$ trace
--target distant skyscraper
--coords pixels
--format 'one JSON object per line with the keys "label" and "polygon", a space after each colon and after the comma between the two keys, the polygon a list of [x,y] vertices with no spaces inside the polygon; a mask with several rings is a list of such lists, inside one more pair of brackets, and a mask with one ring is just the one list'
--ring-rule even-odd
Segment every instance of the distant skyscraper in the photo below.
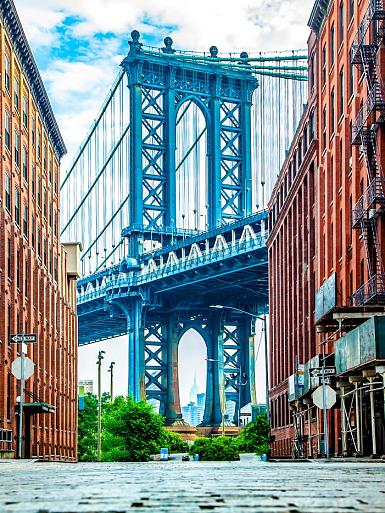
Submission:
{"label": "distant skyscraper", "polygon": [[197,377],[196,372],[195,370],[194,378],[194,382],[191,388],[190,393],[190,402],[196,404],[197,402],[197,396],[199,392],[199,388],[197,382]]}

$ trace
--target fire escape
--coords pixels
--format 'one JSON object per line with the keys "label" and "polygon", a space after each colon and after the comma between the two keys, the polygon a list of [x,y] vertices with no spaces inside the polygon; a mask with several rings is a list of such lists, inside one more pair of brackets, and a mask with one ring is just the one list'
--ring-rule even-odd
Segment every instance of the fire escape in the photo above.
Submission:
{"label": "fire escape", "polygon": [[352,296],[353,306],[363,306],[369,304],[385,304],[385,274],[377,232],[377,218],[385,213],[385,178],[380,159],[377,153],[376,139],[379,128],[385,121],[385,93],[384,86],[377,63],[377,55],[380,44],[385,34],[385,0],[371,0],[354,40],[351,52],[351,61],[365,76],[368,94],[353,124],[352,131],[352,144],[360,147],[366,166],[368,178],[368,186],[353,208],[352,218],[352,227],[360,230],[365,247],[369,278]]}

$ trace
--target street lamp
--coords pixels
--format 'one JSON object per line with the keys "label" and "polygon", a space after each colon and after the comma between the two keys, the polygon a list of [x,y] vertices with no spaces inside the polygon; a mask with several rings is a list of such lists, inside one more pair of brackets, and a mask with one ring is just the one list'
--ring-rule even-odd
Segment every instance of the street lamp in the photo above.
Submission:
{"label": "street lamp", "polygon": [[113,368],[115,364],[115,362],[111,362],[109,367],[108,372],[110,372],[110,401],[113,402]]}
{"label": "street lamp", "polygon": [[100,350],[98,354],[97,364],[98,366],[98,416],[97,451],[97,461],[100,462],[101,460],[101,367],[102,361],[104,357],[105,351],[101,350]]}
{"label": "street lamp", "polygon": [[266,325],[267,327],[266,318],[266,314],[260,316],[244,310],[235,307],[222,305],[210,305],[210,308],[214,308],[224,310],[228,309],[242,313],[256,319],[263,321],[264,340],[265,352],[265,375],[266,397],[266,409],[267,421],[269,425],[270,423],[269,398],[269,371],[268,348],[267,332]]}

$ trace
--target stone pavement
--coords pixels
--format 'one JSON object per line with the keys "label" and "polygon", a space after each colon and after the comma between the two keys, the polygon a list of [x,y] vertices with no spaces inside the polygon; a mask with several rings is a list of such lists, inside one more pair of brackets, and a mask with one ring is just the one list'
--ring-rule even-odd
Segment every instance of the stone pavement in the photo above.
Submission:
{"label": "stone pavement", "polygon": [[245,461],[224,463],[216,462],[177,462],[125,463],[77,464],[11,461],[13,462],[0,462],[0,513],[92,513],[159,512],[200,512],[206,510],[221,512],[275,512],[282,513],[385,512],[385,463],[302,462],[265,463]]}

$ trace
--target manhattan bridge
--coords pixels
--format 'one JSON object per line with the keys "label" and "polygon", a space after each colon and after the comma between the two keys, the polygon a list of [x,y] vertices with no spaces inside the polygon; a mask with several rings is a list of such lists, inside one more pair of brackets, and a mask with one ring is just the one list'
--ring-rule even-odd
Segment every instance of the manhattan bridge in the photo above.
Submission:
{"label": "manhattan bridge", "polygon": [[[168,425],[183,424],[180,407],[178,372],[178,344],[184,334],[192,328],[203,337],[207,350],[207,375],[204,426],[220,426],[225,402],[234,401],[236,414],[248,402],[256,403],[255,376],[255,320],[242,311],[260,315],[268,312],[267,216],[266,204],[307,99],[307,55],[296,51],[251,55],[244,53],[222,55],[214,45],[207,53],[175,51],[171,37],[165,37],[163,49],[144,47],[137,31],[132,31],[127,55],[100,112],[62,182],[62,240],[82,242],[82,277],[78,283],[79,346],[123,335],[128,337],[129,382],[128,393],[136,399],[156,400]],[[247,376],[247,386],[242,385],[242,368]],[[211,308],[222,304],[225,309]]]}

